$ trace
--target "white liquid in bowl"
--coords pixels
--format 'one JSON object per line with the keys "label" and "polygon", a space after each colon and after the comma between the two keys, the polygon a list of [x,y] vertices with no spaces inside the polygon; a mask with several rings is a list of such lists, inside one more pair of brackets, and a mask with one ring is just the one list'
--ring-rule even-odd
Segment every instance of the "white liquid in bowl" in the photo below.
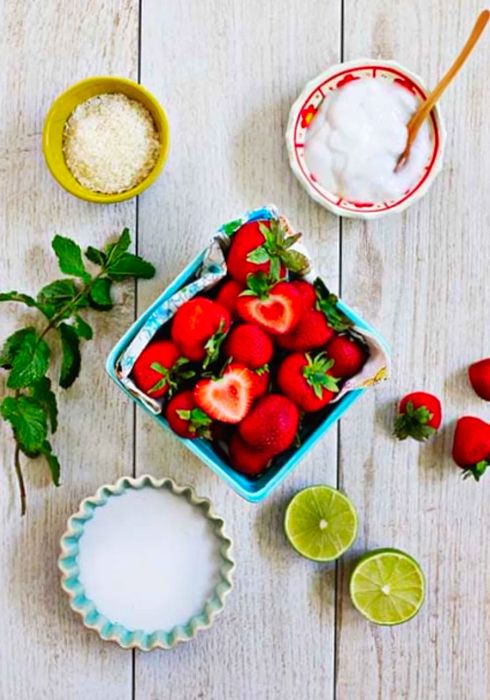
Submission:
{"label": "white liquid in bowl", "polygon": [[388,80],[365,77],[355,80],[327,95],[306,133],[304,154],[307,166],[320,185],[330,192],[353,201],[376,203],[400,198],[418,182],[429,160],[432,149],[431,136],[427,121],[422,126],[412,147],[409,160],[399,172],[393,172],[398,158],[405,148],[407,137],[407,123],[418,105],[418,100],[410,91],[397,83]]}
{"label": "white liquid in bowl", "polygon": [[85,589],[85,596],[92,600],[100,613],[131,630],[139,629],[149,633],[158,630],[170,631],[176,624],[184,624],[193,616],[200,613],[220,578],[219,571],[222,560],[218,551],[222,544],[213,531],[213,525],[197,507],[193,506],[182,496],[178,496],[165,489],[147,487],[139,490],[129,490],[118,496],[110,497],[106,505],[95,510],[93,518],[85,524],[85,530],[79,542],[79,578]]}

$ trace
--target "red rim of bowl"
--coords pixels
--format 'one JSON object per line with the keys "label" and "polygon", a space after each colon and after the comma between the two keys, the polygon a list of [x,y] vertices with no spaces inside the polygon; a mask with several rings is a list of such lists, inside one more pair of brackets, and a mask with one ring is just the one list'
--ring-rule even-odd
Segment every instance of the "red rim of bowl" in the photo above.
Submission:
{"label": "red rim of bowl", "polygon": [[287,135],[291,165],[295,173],[311,195],[319,202],[339,214],[350,216],[372,217],[384,214],[394,210],[401,210],[423,195],[440,169],[445,135],[440,113],[437,107],[431,112],[430,121],[433,147],[429,160],[417,182],[398,199],[379,202],[358,202],[333,194],[322,187],[313,174],[307,168],[304,157],[304,136],[320,105],[329,93],[348,83],[361,77],[375,77],[392,80],[422,99],[426,99],[428,93],[422,86],[418,77],[395,62],[361,60],[343,64],[324,73],[309,83],[292,107]]}

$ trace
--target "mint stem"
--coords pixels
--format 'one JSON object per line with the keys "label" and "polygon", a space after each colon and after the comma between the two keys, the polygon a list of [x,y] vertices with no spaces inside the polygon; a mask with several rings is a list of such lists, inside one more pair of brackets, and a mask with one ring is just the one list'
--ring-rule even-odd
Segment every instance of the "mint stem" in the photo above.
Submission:
{"label": "mint stem", "polygon": [[26,512],[26,506],[27,500],[26,493],[25,484],[22,472],[20,458],[20,448],[18,444],[16,446],[14,456],[14,465],[19,487],[20,498],[21,508],[21,515],[24,516]]}
{"label": "mint stem", "polygon": [[40,340],[53,328],[57,325],[58,321],[62,319],[67,310],[75,310],[77,302],[90,291],[95,281],[101,277],[105,272],[105,267],[86,284],[82,288],[75,297],[66,304],[49,322],[40,335]]}

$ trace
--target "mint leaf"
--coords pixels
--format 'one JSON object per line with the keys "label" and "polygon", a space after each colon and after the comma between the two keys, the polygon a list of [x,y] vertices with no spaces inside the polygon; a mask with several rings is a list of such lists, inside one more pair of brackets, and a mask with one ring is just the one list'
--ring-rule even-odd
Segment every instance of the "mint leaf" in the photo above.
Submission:
{"label": "mint leaf", "polygon": [[105,247],[105,252],[107,260],[106,261],[108,265],[115,262],[128,250],[131,243],[131,239],[129,229],[125,228],[122,232],[119,238],[115,243],[109,244]]}
{"label": "mint leaf", "polygon": [[79,338],[74,328],[66,323],[61,323],[58,328],[60,333],[62,348],[62,363],[60,373],[59,383],[61,387],[66,388],[71,386],[79,374],[81,365],[81,358],[79,346]]}
{"label": "mint leaf", "polygon": [[57,257],[60,270],[65,274],[72,275],[86,281],[90,280],[90,275],[85,268],[82,258],[81,249],[79,245],[69,238],[56,235],[52,242],[52,247]]}
{"label": "mint leaf", "polygon": [[30,396],[42,405],[49,419],[51,430],[54,433],[57,429],[58,424],[57,419],[58,413],[56,397],[51,388],[51,381],[48,377],[44,377],[30,387]]}
{"label": "mint leaf", "polygon": [[101,311],[109,311],[113,306],[111,295],[111,291],[112,281],[109,279],[104,277],[96,280],[92,286],[89,296],[90,305],[94,308]]}
{"label": "mint leaf", "polygon": [[89,261],[93,263],[102,267],[105,265],[107,258],[106,254],[104,252],[97,249],[91,246],[90,246],[85,250],[85,255]]}
{"label": "mint leaf", "polygon": [[38,294],[37,299],[39,303],[51,305],[58,307],[65,305],[76,297],[78,293],[78,289],[73,279],[59,279],[42,288]]}
{"label": "mint leaf", "polygon": [[15,397],[6,397],[0,405],[0,413],[5,420],[9,421],[13,429],[15,438],[23,452],[30,456],[37,454],[41,451],[47,436],[47,418],[46,413],[42,406],[33,398],[22,395]]}
{"label": "mint leaf", "polygon": [[11,292],[0,293],[0,302],[5,302],[12,301],[22,303],[30,307],[38,307],[36,300],[30,296],[16,291],[9,291]]}
{"label": "mint leaf", "polygon": [[12,363],[12,368],[7,383],[8,388],[18,389],[29,386],[43,377],[47,371],[49,367],[50,350],[47,344],[43,339],[39,337],[35,331],[31,329],[31,332],[25,334],[16,350]]}
{"label": "mint leaf", "polygon": [[153,265],[137,255],[129,253],[125,253],[112,262],[107,263],[106,271],[109,278],[115,281],[120,281],[130,277],[137,278],[148,279],[153,277],[155,273],[155,269]]}
{"label": "mint leaf", "polygon": [[86,340],[91,340],[93,336],[93,331],[90,325],[81,317],[77,313],[74,320],[74,328],[79,338],[82,338]]}
{"label": "mint leaf", "polygon": [[36,330],[32,327],[26,327],[15,332],[7,338],[0,352],[0,366],[6,369],[10,369],[17,353],[25,337],[32,334],[36,335]]}
{"label": "mint leaf", "polygon": [[48,440],[45,440],[42,446],[41,450],[42,454],[46,457],[48,464],[51,476],[54,485],[58,487],[60,484],[60,464],[57,456],[53,453],[51,445]]}

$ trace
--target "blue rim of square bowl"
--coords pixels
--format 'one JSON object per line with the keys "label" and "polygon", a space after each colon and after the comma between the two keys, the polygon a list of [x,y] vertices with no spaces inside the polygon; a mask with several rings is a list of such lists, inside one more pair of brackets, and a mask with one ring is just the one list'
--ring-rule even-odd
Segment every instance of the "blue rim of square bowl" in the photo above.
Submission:
{"label": "blue rim of square bowl", "polygon": [[[67,528],[60,540],[61,554],[57,563],[62,575],[62,588],[69,596],[71,608],[82,617],[83,624],[88,628],[97,632],[103,640],[114,642],[124,649],[136,648],[142,651],[150,651],[157,648],[169,651],[179,643],[191,641],[199,631],[211,627],[216,616],[223,610],[226,597],[233,588],[233,574],[235,563],[231,556],[232,540],[224,533],[224,520],[216,514],[209,499],[197,496],[193,488],[189,485],[179,486],[170,476],[157,479],[147,474],[137,478],[129,477],[122,477],[114,484],[105,484],[98,489],[95,495],[84,499],[79,506],[79,510],[68,519]],[[219,571],[219,580],[200,613],[192,617],[185,623],[177,625],[168,631],[160,630],[149,632],[142,630],[131,630],[116,622],[110,620],[97,610],[94,602],[86,597],[84,588],[79,578],[78,556],[79,550],[79,541],[83,534],[86,522],[92,519],[96,509],[105,505],[111,497],[118,496],[131,489],[141,489],[146,487],[159,489],[165,488],[175,495],[184,497],[194,507],[198,508],[213,525],[213,532],[222,543],[220,550],[222,561]]]}

